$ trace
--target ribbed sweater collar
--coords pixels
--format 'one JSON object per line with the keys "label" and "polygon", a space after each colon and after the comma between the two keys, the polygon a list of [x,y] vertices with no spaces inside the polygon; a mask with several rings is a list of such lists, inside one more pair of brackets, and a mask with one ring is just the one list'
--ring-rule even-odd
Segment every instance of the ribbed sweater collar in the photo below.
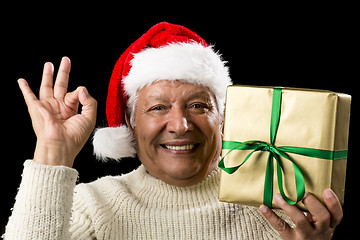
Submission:
{"label": "ribbed sweater collar", "polygon": [[159,179],[152,176],[148,173],[142,164],[138,169],[129,174],[128,179],[129,189],[144,203],[158,207],[174,207],[174,205],[179,207],[202,206],[214,203],[214,199],[217,203],[220,170],[216,169],[209,174],[206,178],[199,183],[188,187],[179,187],[168,184]]}

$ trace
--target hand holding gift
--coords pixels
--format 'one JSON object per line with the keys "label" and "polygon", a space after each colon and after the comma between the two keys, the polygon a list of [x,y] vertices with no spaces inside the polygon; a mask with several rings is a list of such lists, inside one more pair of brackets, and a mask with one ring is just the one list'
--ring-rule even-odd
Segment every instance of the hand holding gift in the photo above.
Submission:
{"label": "hand holding gift", "polygon": [[343,216],[343,212],[339,200],[332,190],[328,189],[323,192],[323,196],[326,206],[325,206],[315,197],[311,193],[306,193],[304,198],[302,200],[303,204],[308,208],[309,212],[303,212],[298,208],[285,202],[282,198],[280,194],[276,194],[274,198],[278,206],[282,208],[291,219],[296,227],[294,228],[290,227],[285,221],[278,216],[270,209],[264,205],[260,205],[260,211],[264,216],[280,234],[283,239],[289,239],[293,240],[300,239],[331,239],[334,231],[337,226],[341,221]]}

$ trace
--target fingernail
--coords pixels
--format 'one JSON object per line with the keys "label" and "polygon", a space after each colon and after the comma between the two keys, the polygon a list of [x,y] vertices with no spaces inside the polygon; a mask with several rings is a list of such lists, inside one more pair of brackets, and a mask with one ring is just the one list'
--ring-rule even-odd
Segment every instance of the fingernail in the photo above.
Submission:
{"label": "fingernail", "polygon": [[62,57],[60,64],[61,65],[63,65],[65,61],[66,61],[68,60],[64,57]]}
{"label": "fingernail", "polygon": [[269,208],[267,206],[263,205],[262,204],[259,208],[260,212],[264,214],[267,214],[269,212]]}
{"label": "fingernail", "polygon": [[275,193],[274,199],[275,197],[275,201],[278,203],[281,203],[285,201],[283,199],[281,195],[282,194],[277,193],[276,195]]}
{"label": "fingernail", "polygon": [[50,62],[46,62],[44,65],[44,72],[45,70],[45,69],[49,69],[52,74],[54,71],[54,65]]}
{"label": "fingernail", "polygon": [[19,78],[17,81],[18,85],[26,85],[26,80],[25,82],[23,78]]}
{"label": "fingernail", "polygon": [[334,198],[334,192],[330,189],[328,189],[324,191],[324,197],[330,199],[330,198]]}
{"label": "fingernail", "polygon": [[65,60],[69,62],[71,61],[69,57],[65,56],[63,56],[62,59],[62,61],[66,61]]}

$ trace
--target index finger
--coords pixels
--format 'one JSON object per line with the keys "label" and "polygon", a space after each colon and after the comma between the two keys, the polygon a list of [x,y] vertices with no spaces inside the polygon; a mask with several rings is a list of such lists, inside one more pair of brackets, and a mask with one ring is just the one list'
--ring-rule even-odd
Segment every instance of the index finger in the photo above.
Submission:
{"label": "index finger", "polygon": [[293,238],[294,232],[294,230],[281,218],[268,207],[264,205],[261,205],[259,209],[260,211],[263,215],[269,222],[279,233],[282,237],[289,239]]}

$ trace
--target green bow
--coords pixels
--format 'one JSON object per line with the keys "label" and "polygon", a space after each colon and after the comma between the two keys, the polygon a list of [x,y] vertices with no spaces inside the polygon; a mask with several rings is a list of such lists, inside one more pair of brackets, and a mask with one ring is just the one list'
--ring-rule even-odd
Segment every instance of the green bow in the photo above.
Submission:
{"label": "green bow", "polygon": [[[222,149],[230,149],[222,158],[218,166],[229,174],[233,173],[245,163],[255,151],[267,151],[269,153],[265,175],[264,191],[263,204],[269,207],[272,207],[273,190],[273,177],[274,173],[273,164],[274,159],[276,160],[278,185],[280,193],[285,201],[290,204],[293,205],[301,201],[305,193],[305,181],[302,172],[292,159],[286,152],[293,153],[310,157],[333,160],[342,159],[347,157],[347,150],[333,151],[298,147],[286,146],[278,147],[274,146],[275,140],[280,118],[280,114],[282,93],[282,88],[276,87],[273,92],[273,97],[270,130],[270,144],[257,140],[253,140],[244,142],[228,141],[223,141]],[[296,201],[292,201],[285,195],[283,187],[283,168],[281,164],[280,157],[282,157],[292,162],[295,175],[296,192],[297,196]],[[225,167],[224,160],[227,155],[234,150],[252,150],[239,165],[232,167]]]}

